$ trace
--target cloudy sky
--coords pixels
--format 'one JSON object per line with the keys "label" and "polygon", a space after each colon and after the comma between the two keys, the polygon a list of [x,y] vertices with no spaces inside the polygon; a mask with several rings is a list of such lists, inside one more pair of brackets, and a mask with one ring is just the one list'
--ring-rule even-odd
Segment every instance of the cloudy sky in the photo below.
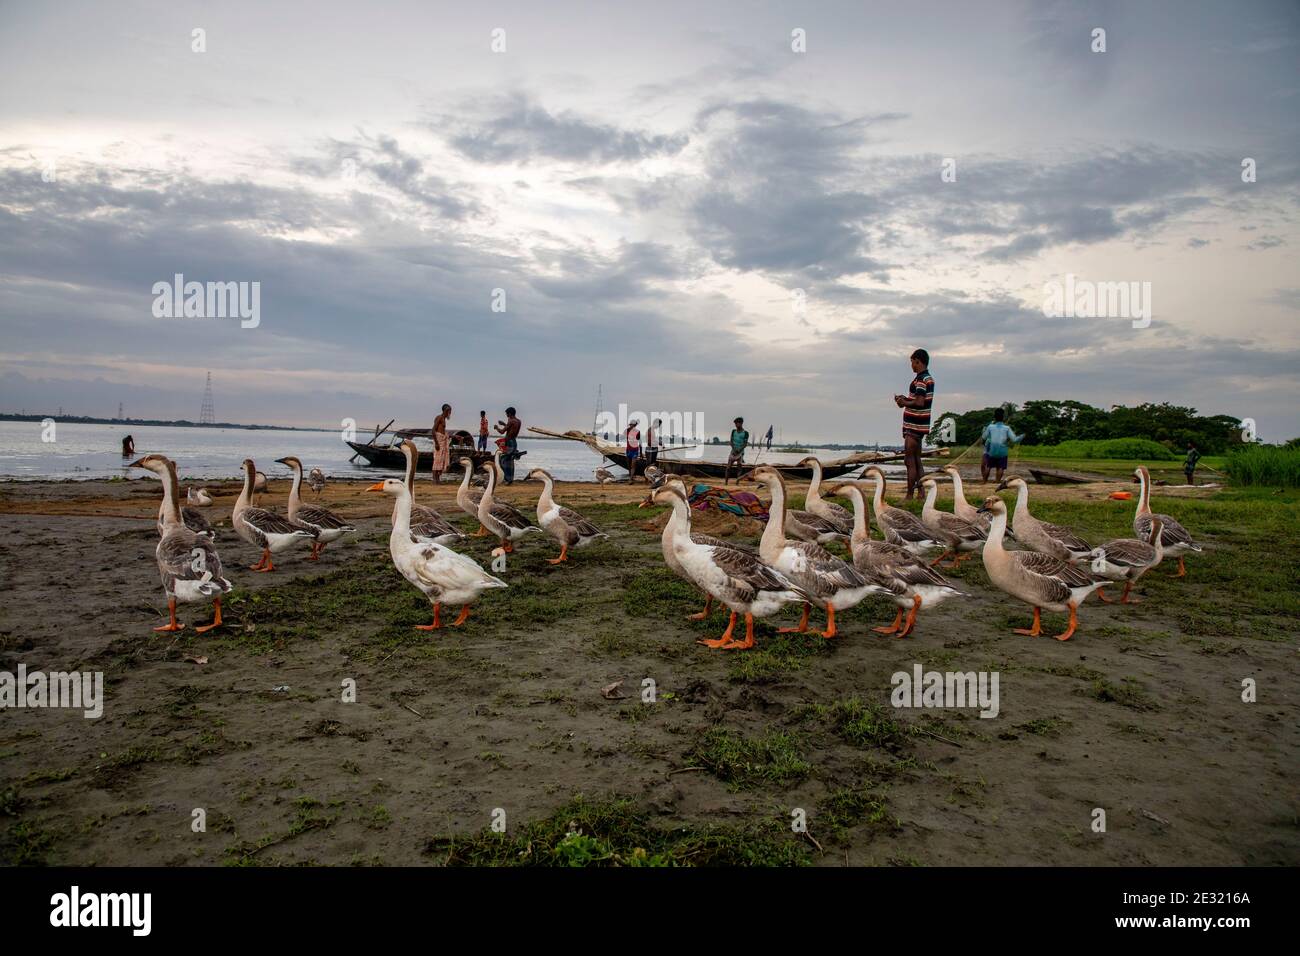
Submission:
{"label": "cloudy sky", "polygon": [[[1037,398],[1073,398],[1103,405],[1165,400],[1256,420],[1270,441],[1300,435],[1300,227],[1300,6],[1293,2],[1007,3],[422,3],[0,3],[0,411],[45,411],[197,418],[206,370],[213,371],[218,419],[334,426],[344,418],[426,425],[444,400],[467,426],[478,409],[518,405],[527,423],[589,428],[598,385],[607,405],[701,413],[713,433],[738,413],[759,430],[774,422],[787,439],[896,440],[900,416],[889,397],[907,385],[911,349],[929,348],[942,410]],[[1044,317],[1044,285],[1069,273],[1085,280],[1151,282],[1153,320]],[[180,272],[190,281],[260,282],[260,325],[219,318],[155,318],[152,287]],[[1242,182],[1242,159],[1255,160],[1256,182]],[[1096,27],[1105,29],[1105,52],[1092,52]],[[945,159],[955,160],[955,182],[940,177]]]}

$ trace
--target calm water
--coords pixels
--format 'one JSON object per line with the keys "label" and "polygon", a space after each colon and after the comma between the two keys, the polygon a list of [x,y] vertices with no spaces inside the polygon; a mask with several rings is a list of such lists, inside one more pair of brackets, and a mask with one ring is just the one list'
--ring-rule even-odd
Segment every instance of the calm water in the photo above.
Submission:
{"label": "calm water", "polygon": [[[53,443],[42,441],[43,428],[39,422],[0,422],[0,478],[37,479],[99,479],[129,474],[121,455],[121,439],[128,433],[134,436],[137,457],[154,451],[176,459],[181,476],[187,479],[238,478],[241,461],[250,456],[267,475],[287,474],[287,469],[274,459],[295,454],[308,470],[318,466],[330,477],[360,479],[383,471],[366,466],[362,460],[349,464],[352,452],[336,431],[278,431],[129,425],[57,424]],[[520,439],[520,448],[527,453],[517,468],[544,467],[560,480],[594,481],[593,471],[603,463],[601,457],[577,442]],[[761,460],[773,463],[796,463],[803,455],[765,452]],[[706,460],[726,462],[726,446],[704,446]],[[844,452],[828,451],[824,459],[840,457]],[[620,469],[609,466],[614,475],[626,474]],[[137,469],[130,472],[132,478],[144,474]]]}

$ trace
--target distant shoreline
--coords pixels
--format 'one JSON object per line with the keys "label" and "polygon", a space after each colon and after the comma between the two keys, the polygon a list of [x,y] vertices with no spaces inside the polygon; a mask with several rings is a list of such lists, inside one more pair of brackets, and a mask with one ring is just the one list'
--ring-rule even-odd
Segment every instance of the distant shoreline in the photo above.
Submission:
{"label": "distant shoreline", "polygon": [[123,427],[142,426],[258,430],[301,431],[320,432],[336,431],[337,429],[307,427],[246,424],[223,422],[208,424],[203,424],[187,420],[111,419],[83,416],[43,414],[28,414],[0,413],[0,421],[39,422],[50,419],[60,423],[113,425]]}

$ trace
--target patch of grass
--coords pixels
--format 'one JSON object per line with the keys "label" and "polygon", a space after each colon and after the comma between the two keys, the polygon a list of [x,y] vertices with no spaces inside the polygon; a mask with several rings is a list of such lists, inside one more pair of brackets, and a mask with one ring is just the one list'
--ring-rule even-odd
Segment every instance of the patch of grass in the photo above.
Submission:
{"label": "patch of grass", "polygon": [[705,766],[713,775],[737,788],[750,788],[768,785],[788,786],[807,777],[813,768],[803,759],[792,736],[778,731],[769,731],[754,739],[747,739],[722,728],[714,727],[705,731],[685,756],[692,765]]}
{"label": "patch of grass", "polygon": [[30,821],[25,820],[15,823],[6,833],[4,839],[0,846],[4,853],[4,860],[8,865],[19,866],[46,865],[48,852],[53,848],[55,840],[54,832],[46,828],[44,821]]}
{"label": "patch of grass", "polygon": [[1300,488],[1300,446],[1273,446],[1250,444],[1229,455],[1223,469],[1236,483],[1245,486],[1265,486],[1279,488]]}
{"label": "patch of grass", "polygon": [[847,742],[857,747],[879,749],[895,754],[903,752],[909,745],[913,731],[895,718],[892,708],[873,702],[864,702],[856,697],[827,704],[806,705],[797,712],[797,716],[815,716],[828,722],[833,732]]}
{"label": "patch of grass", "polygon": [[810,860],[807,847],[795,839],[783,822],[737,827],[712,825],[665,828],[651,824],[649,814],[626,797],[591,802],[581,796],[542,819],[525,824],[515,836],[487,831],[467,836],[437,836],[426,841],[425,852],[449,866],[591,866],[614,867],[653,866],[803,866]]}
{"label": "patch of grass", "polygon": [[842,840],[849,830],[865,825],[869,834],[880,832],[894,832],[901,829],[901,824],[890,812],[884,797],[870,790],[849,788],[841,788],[829,794],[823,802],[815,819],[829,829],[834,837]]}
{"label": "patch of grass", "polygon": [[372,830],[380,830],[388,828],[392,823],[392,817],[387,808],[381,805],[376,805],[362,820],[363,825]]}
{"label": "patch of grass", "polygon": [[1159,705],[1145,693],[1138,681],[1126,677],[1119,686],[1104,679],[1093,681],[1091,696],[1102,702],[1113,702],[1132,709],[1142,711],[1154,711],[1159,709]]}

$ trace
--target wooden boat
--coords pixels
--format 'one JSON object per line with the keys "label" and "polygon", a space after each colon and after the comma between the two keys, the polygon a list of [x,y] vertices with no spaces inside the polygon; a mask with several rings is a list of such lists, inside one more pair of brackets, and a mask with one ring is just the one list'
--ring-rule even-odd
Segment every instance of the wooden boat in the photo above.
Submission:
{"label": "wooden boat", "polygon": [[[397,429],[392,432],[390,442],[385,444],[378,441],[385,430],[379,430],[368,443],[350,441],[346,442],[369,466],[405,472],[405,458],[401,448],[401,441],[423,439],[432,444],[432,428],[417,429]],[[491,460],[497,446],[494,441],[489,441],[489,450],[485,452],[476,449],[475,437],[464,429],[449,431],[450,445],[450,460],[447,473],[460,472],[458,458],[470,456],[476,469]],[[417,465],[417,471],[430,471],[433,463],[433,450],[419,450]],[[520,451],[520,456],[528,453]]]}
{"label": "wooden boat", "polygon": [[1114,480],[1105,476],[1078,473],[1058,470],[1035,468],[1029,468],[1029,472],[1034,478],[1036,482],[1044,484],[1083,484]]}
{"label": "wooden boat", "polygon": [[[694,460],[668,456],[661,452],[655,463],[665,473],[687,477],[725,479],[727,467],[726,462],[716,462],[700,459]],[[529,431],[550,437],[579,441],[618,466],[627,469],[628,461],[625,448],[579,431],[559,432],[540,427],[530,427]],[[902,453],[858,452],[843,458],[822,462],[823,480],[839,477],[871,464],[901,460]],[[763,462],[778,470],[788,480],[812,480],[812,468]],[[947,449],[932,448],[923,450],[926,456],[947,456]],[[737,478],[738,472],[733,466],[731,478]],[[747,471],[755,465],[749,463],[741,471]]]}

